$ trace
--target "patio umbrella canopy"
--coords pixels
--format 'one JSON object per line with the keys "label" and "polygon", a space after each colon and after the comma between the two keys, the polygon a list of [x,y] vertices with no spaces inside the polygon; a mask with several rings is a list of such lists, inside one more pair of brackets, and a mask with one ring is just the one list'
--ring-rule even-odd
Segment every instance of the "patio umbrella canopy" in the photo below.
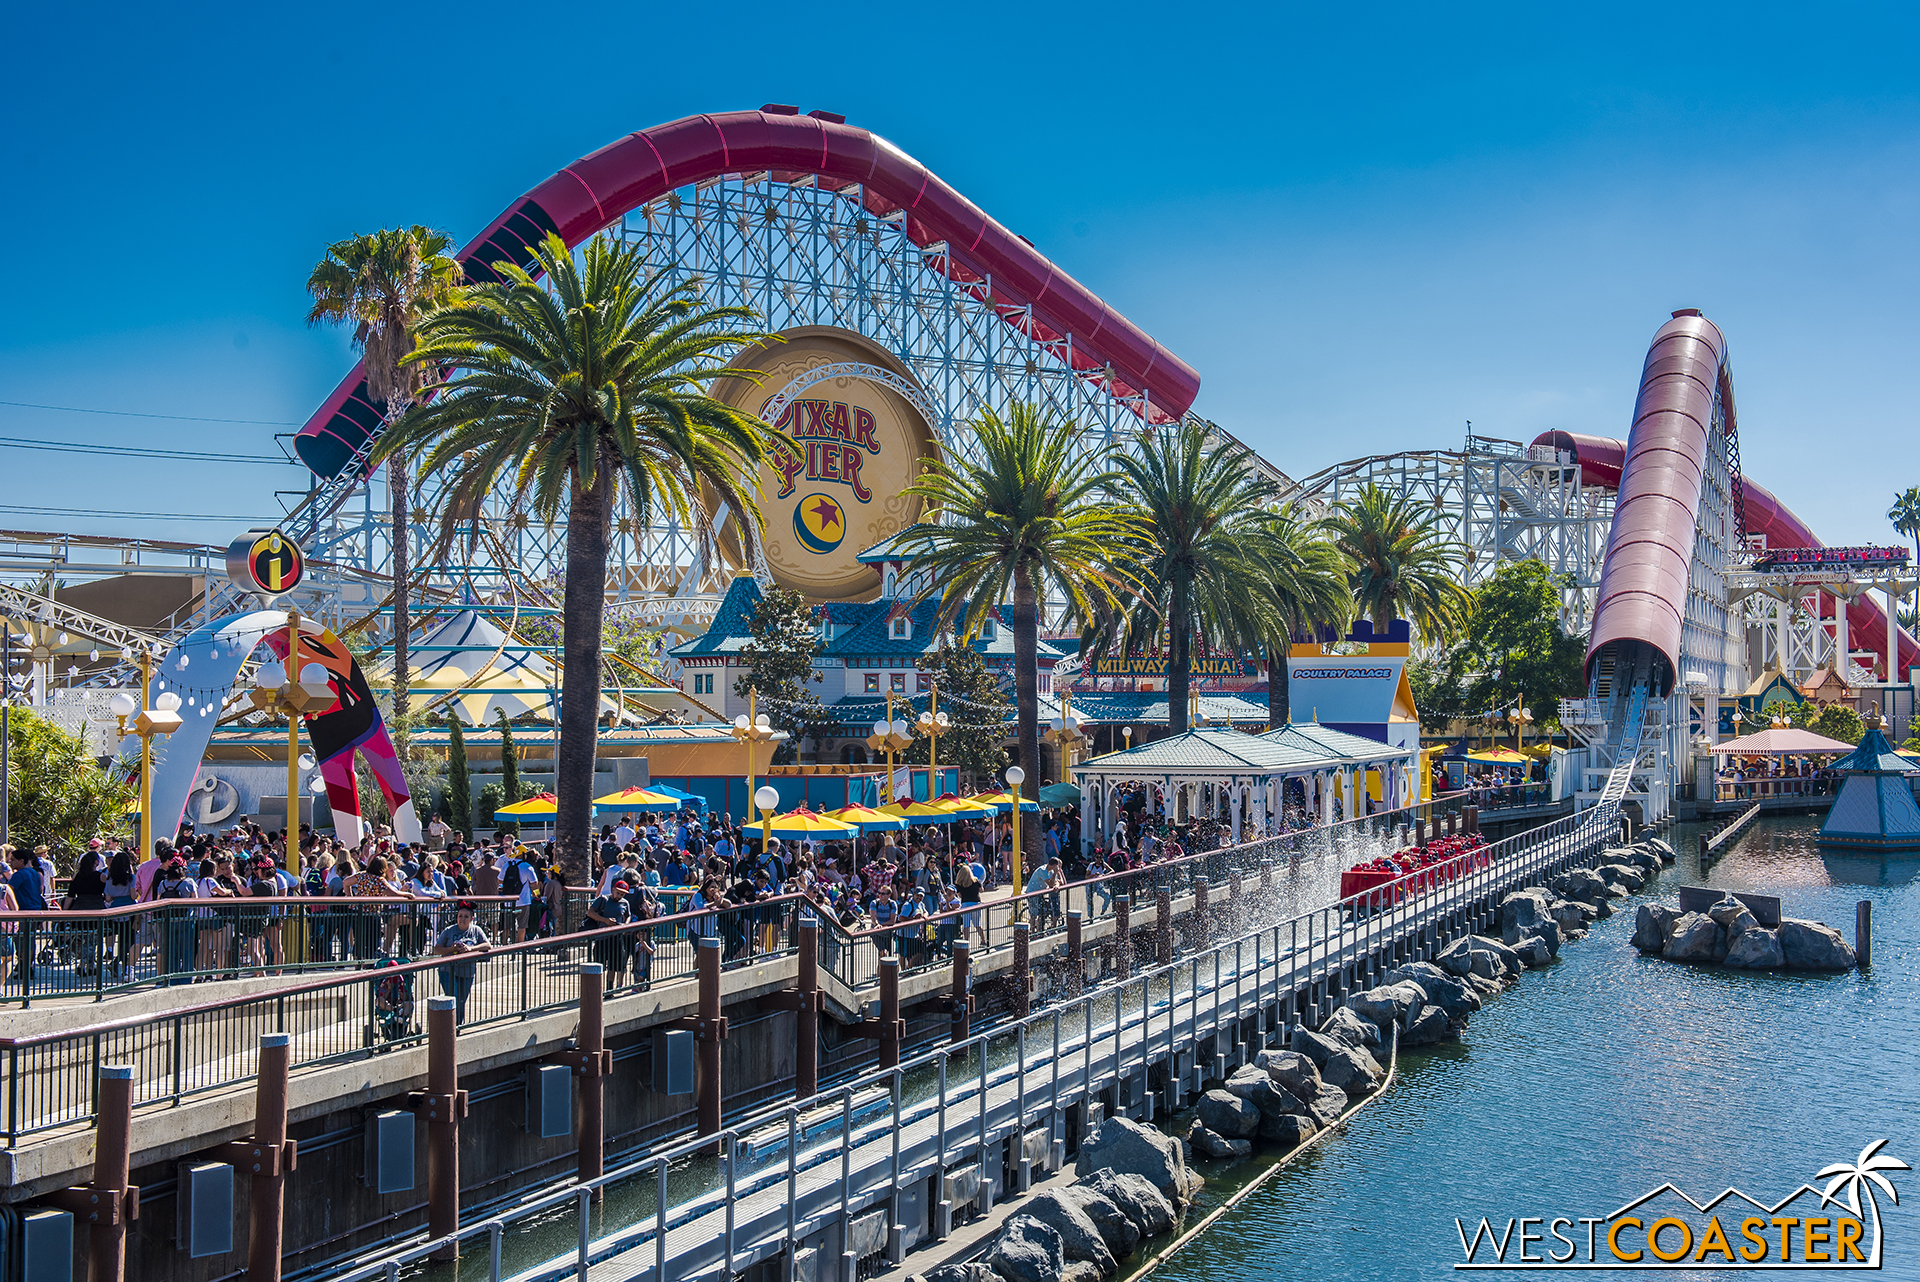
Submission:
{"label": "patio umbrella canopy", "polygon": [[747,826],[746,831],[756,832],[763,841],[770,836],[785,838],[843,838],[856,835],[859,830],[855,825],[834,819],[824,814],[802,809],[768,818]]}
{"label": "patio umbrella canopy", "polygon": [[[978,795],[969,799],[979,804],[991,806],[998,814],[1011,813],[1015,799],[1012,794],[1005,792],[994,793]],[[1035,812],[1041,808],[1038,802],[1022,797],[1018,801],[1022,811]],[[1075,795],[1076,800],[1078,796],[1077,789]]]}
{"label": "patio umbrella canopy", "polygon": [[829,817],[858,828],[861,832],[886,831],[901,831],[909,826],[906,819],[861,805],[852,805],[836,811],[828,812]]}
{"label": "patio umbrella canopy", "polygon": [[1514,751],[1502,748],[1469,752],[1466,760],[1482,764],[1511,765],[1525,765],[1532,759]]}
{"label": "patio umbrella canopy", "polygon": [[931,808],[945,811],[956,816],[983,816],[997,813],[997,808],[989,804],[962,798],[948,794],[928,803]]}
{"label": "patio umbrella canopy", "polygon": [[904,819],[911,825],[919,825],[954,822],[956,815],[950,811],[937,809],[920,802],[910,803],[895,803],[877,808],[881,813]]}
{"label": "patio umbrella canopy", "polygon": [[645,788],[632,787],[594,799],[595,810],[676,811],[683,808],[683,802],[677,798]]}
{"label": "patio umbrella canopy", "polygon": [[1041,805],[1053,807],[1076,804],[1081,800],[1081,792],[1077,786],[1067,783],[1048,784],[1040,790],[1039,799]]}
{"label": "patio umbrella canopy", "polygon": [[1781,728],[1762,731],[1716,744],[1710,750],[1715,754],[1734,754],[1739,755],[1853,753],[1854,745],[1831,739],[1800,728]]}
{"label": "patio umbrella canopy", "polygon": [[542,792],[520,802],[498,808],[494,812],[494,817],[506,816],[516,818],[554,818],[557,813],[557,798],[552,792]]}

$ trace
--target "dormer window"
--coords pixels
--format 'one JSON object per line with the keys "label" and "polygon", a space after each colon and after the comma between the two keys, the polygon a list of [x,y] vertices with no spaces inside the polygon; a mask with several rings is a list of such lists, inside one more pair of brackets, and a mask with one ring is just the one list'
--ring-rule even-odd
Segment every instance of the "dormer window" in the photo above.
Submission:
{"label": "dormer window", "polygon": [[890,626],[890,635],[893,640],[907,640],[911,638],[912,632],[912,623],[909,617],[902,615],[892,620]]}
{"label": "dormer window", "polygon": [[983,620],[979,635],[983,641],[992,642],[997,639],[997,622],[994,616],[990,615]]}
{"label": "dormer window", "polygon": [[897,575],[894,569],[890,568],[886,571],[883,595],[888,598],[893,598],[896,594]]}

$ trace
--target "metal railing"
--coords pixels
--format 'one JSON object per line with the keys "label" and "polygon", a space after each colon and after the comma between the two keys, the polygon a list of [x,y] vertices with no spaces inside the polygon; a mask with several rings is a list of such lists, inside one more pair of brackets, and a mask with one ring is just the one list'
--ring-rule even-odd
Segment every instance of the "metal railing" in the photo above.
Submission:
{"label": "metal railing", "polygon": [[[987,1169],[1002,1140],[1036,1132],[1041,1109],[1053,1153],[1060,1152],[1063,1109],[1144,1079],[1148,1066],[1280,1002],[1285,1010],[1316,982],[1338,974],[1354,984],[1368,982],[1387,944],[1420,934],[1454,913],[1599,854],[1617,825],[1618,806],[1606,804],[1481,848],[1487,859],[1439,886],[1417,880],[1369,891],[1378,907],[1362,913],[1359,897],[1292,916],[888,1068],[866,1072],[808,1099],[753,1110],[715,1134],[660,1145],[594,1180],[547,1191],[442,1238],[419,1238],[376,1259],[335,1270],[334,1282],[398,1282],[452,1249],[491,1282],[585,1282],[594,1263],[634,1253],[627,1275],[665,1282],[723,1268],[729,1277],[787,1251],[827,1225],[844,1227],[928,1177],[973,1172],[990,1204],[997,1191]],[[646,1209],[621,1228],[594,1221],[601,1195],[607,1204]],[[566,1254],[539,1253],[564,1235],[575,1244]],[[509,1243],[524,1260],[514,1269],[506,1257]]]}
{"label": "metal railing", "polygon": [[134,1106],[173,1105],[197,1094],[225,1089],[256,1075],[259,1033],[290,1033],[294,1070],[347,1062],[425,1041],[425,997],[442,993],[456,997],[463,1026],[478,1027],[570,1008],[578,1002],[579,965],[595,961],[605,966],[607,990],[692,979],[698,937],[717,934],[724,942],[723,966],[738,966],[791,952],[798,912],[812,903],[801,896],[785,896],[740,908],[675,914],[619,927],[554,936],[469,955],[380,965],[353,974],[275,988],[271,991],[61,1031],[0,1040],[4,1069],[0,1115],[9,1147],[24,1136],[92,1119],[94,1085],[101,1064],[135,1065]]}
{"label": "metal railing", "polygon": [[1830,775],[1816,776],[1762,776],[1749,779],[1733,779],[1716,776],[1715,801],[1762,800],[1777,798],[1826,797],[1837,792],[1838,777]]}

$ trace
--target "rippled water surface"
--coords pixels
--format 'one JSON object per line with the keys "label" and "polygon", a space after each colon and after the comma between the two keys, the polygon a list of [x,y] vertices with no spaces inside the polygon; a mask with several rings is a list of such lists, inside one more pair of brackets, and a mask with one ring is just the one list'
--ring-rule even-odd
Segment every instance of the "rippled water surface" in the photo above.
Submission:
{"label": "rippled water surface", "polygon": [[[1920,859],[1822,856],[1813,844],[1818,818],[1788,817],[1761,822],[1702,877],[1692,856],[1699,830],[1681,825],[1669,837],[1682,852],[1679,864],[1547,968],[1487,1003],[1460,1044],[1404,1055],[1395,1088],[1320,1148],[1278,1175],[1152,1276],[1169,1282],[1272,1278],[1373,1279],[1451,1276],[1462,1256],[1454,1217],[1603,1216],[1669,1180],[1701,1201],[1732,1185],[1773,1200],[1883,1136],[1892,1154],[1920,1167]],[[1749,975],[1641,959],[1630,945],[1635,903],[1649,897],[1671,901],[1683,882],[1780,895],[1787,915],[1825,921],[1851,940],[1856,901],[1874,902],[1873,968],[1866,975]],[[1884,1278],[1920,1278],[1920,1173],[1894,1173],[1902,1204],[1885,1204]]]}

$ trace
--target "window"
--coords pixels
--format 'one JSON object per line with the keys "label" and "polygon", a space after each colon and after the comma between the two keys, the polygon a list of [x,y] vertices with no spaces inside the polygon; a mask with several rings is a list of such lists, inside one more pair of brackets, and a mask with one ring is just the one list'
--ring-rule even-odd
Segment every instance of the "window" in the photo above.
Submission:
{"label": "window", "polygon": [[1039,693],[1046,694],[1051,693],[1051,673],[1039,673],[1037,683]]}
{"label": "window", "polygon": [[911,621],[909,617],[903,615],[892,620],[890,627],[890,636],[895,639],[909,639],[911,635]]}
{"label": "window", "polygon": [[981,639],[988,642],[996,641],[997,633],[997,623],[994,617],[990,615],[983,620],[980,632]]}
{"label": "window", "polygon": [[896,572],[891,568],[886,572],[883,596],[890,599],[896,595]]}
{"label": "window", "polygon": [[865,673],[865,692],[871,694],[880,693],[881,689],[880,682],[880,674],[876,672]]}
{"label": "window", "polygon": [[922,673],[917,675],[916,693],[926,693],[930,691],[932,683],[932,677],[928,674]]}
{"label": "window", "polygon": [[906,690],[906,675],[902,672],[890,673],[890,687],[893,692],[905,694]]}
{"label": "window", "polygon": [[696,673],[693,677],[693,693],[697,695],[702,694],[712,694],[714,690],[714,674],[708,673]]}

